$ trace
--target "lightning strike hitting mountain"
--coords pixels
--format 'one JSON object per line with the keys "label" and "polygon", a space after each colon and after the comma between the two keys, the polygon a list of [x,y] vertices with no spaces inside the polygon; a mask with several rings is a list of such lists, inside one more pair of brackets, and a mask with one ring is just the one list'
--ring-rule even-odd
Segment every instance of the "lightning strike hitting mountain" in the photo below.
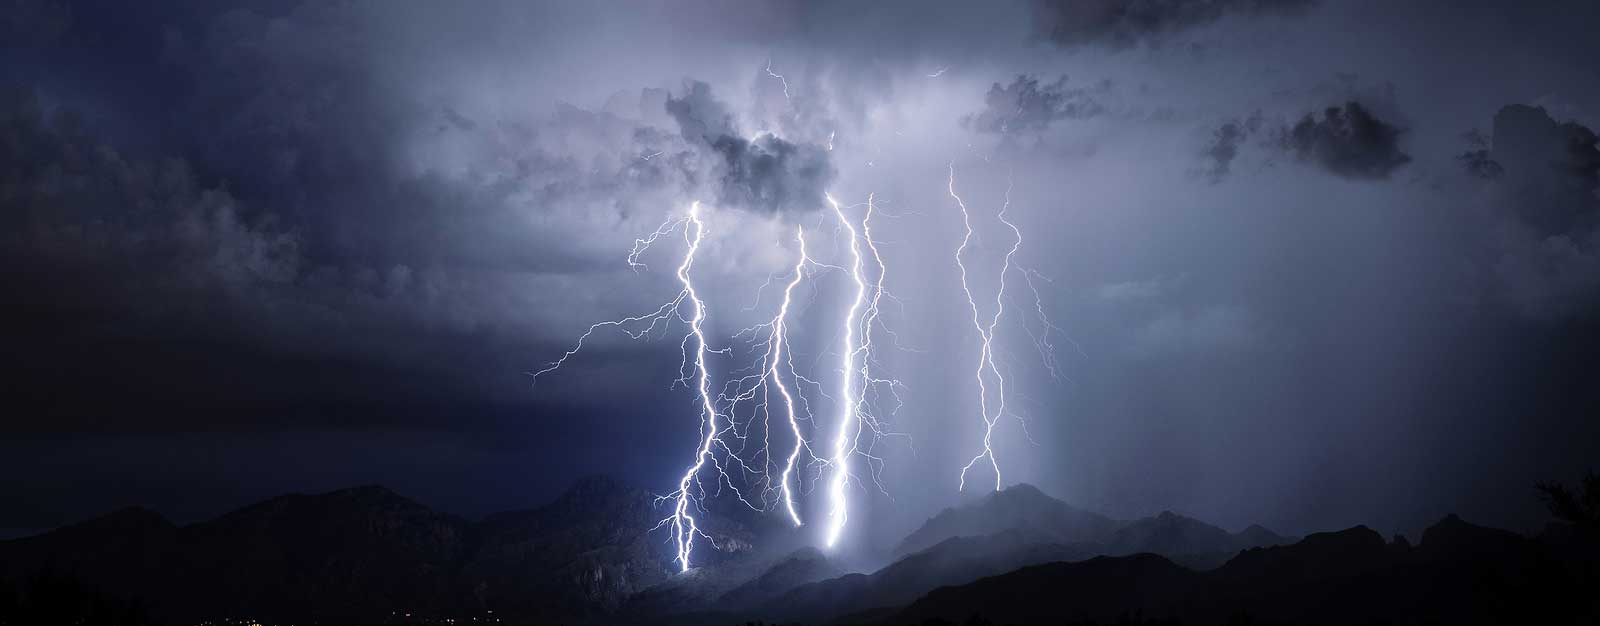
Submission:
{"label": "lightning strike hitting mountain", "polygon": [[833,452],[830,462],[831,475],[828,486],[830,507],[825,545],[831,547],[836,544],[848,519],[848,503],[846,489],[850,475],[849,460],[855,449],[855,441],[860,429],[860,399],[857,395],[856,382],[858,369],[855,364],[860,348],[857,337],[857,318],[867,290],[862,274],[862,257],[856,228],[846,216],[839,203],[829,194],[825,199],[831,206],[840,224],[848,234],[851,261],[848,270],[855,289],[844,316],[842,346],[840,352],[840,390],[837,401],[840,413],[833,441]]}
{"label": "lightning strike hitting mountain", "polygon": [[683,293],[693,306],[693,314],[689,321],[689,328],[695,344],[694,367],[694,384],[701,403],[702,418],[701,431],[703,439],[694,461],[680,478],[678,491],[669,497],[675,500],[673,514],[670,518],[678,553],[677,560],[685,572],[689,569],[694,537],[701,534],[690,509],[691,498],[690,491],[704,465],[715,460],[710,457],[720,429],[717,418],[717,410],[709,390],[709,374],[706,363],[707,343],[702,326],[706,315],[704,302],[695,290],[690,273],[706,228],[698,215],[700,203],[694,202],[687,217],[693,229],[692,239],[686,230],[685,235],[689,242],[689,247],[676,274],[683,287]]}
{"label": "lightning strike hitting mountain", "polygon": [[[980,461],[987,459],[994,473],[996,490],[1000,490],[1002,477],[997,458],[994,454],[992,440],[994,428],[1004,410],[1004,378],[995,363],[993,347],[993,331],[1003,313],[1003,299],[1005,288],[1005,275],[1010,268],[1011,259],[1021,244],[1020,231],[1003,216],[1009,204],[1009,185],[1006,194],[1006,204],[998,213],[1000,221],[1008,226],[1015,235],[1015,240],[1005,257],[1005,262],[999,274],[999,286],[996,292],[996,306],[994,314],[986,327],[981,320],[978,305],[969,285],[967,268],[963,256],[974,234],[969,210],[955,190],[955,173],[953,163],[949,166],[948,193],[955,201],[962,214],[965,231],[961,242],[955,251],[955,262],[958,267],[961,286],[972,314],[972,322],[980,343],[979,359],[975,370],[980,416],[984,424],[984,433],[981,443],[983,449],[964,465],[959,476],[958,489],[964,491],[967,473]],[[985,380],[986,369],[995,383],[996,411],[990,412],[990,392]]]}
{"label": "lightning strike hitting mountain", "polygon": [[[634,240],[625,261],[634,272],[649,271],[643,255],[681,227],[685,248],[674,273],[680,289],[663,304],[642,314],[591,324],[559,358],[530,374],[535,381],[561,367],[581,351],[596,332],[616,328],[634,340],[664,335],[674,323],[683,323],[678,375],[671,386],[693,390],[699,423],[694,459],[675,480],[675,489],[656,501],[670,504],[670,513],[655,528],[669,530],[674,561],[682,571],[690,570],[697,539],[719,545],[703,526],[703,501],[726,491],[758,513],[780,507],[794,527],[805,525],[802,502],[809,480],[826,479],[820,493],[826,504],[823,544],[831,548],[839,543],[851,516],[850,487],[870,479],[885,496],[889,493],[880,476],[886,460],[876,449],[883,438],[901,436],[890,428],[901,401],[902,382],[882,374],[874,339],[880,331],[892,347],[904,349],[883,318],[884,300],[905,306],[886,289],[887,266],[873,228],[879,200],[871,193],[863,204],[843,205],[830,194],[823,195],[847,258],[829,263],[810,256],[806,227],[795,227],[795,260],[789,271],[769,276],[744,311],[760,308],[767,288],[782,285],[781,299],[766,321],[733,333],[725,345],[712,340],[705,324],[713,313],[692,275],[708,231],[699,201],[691,204],[686,214],[669,216],[653,232]],[[947,192],[961,212],[965,232],[953,255],[980,349],[973,373],[983,431],[980,450],[961,467],[957,490],[964,490],[969,472],[985,460],[993,472],[996,490],[1003,484],[994,439],[997,423],[1007,415],[1007,379],[998,362],[997,339],[1006,314],[1008,275],[1017,270],[1033,298],[1031,318],[1020,321],[1053,379],[1063,376],[1050,338],[1061,331],[1048,319],[1036,280],[1049,280],[1014,261],[1023,244],[1021,229],[1009,219],[1010,184],[995,219],[1009,231],[1010,242],[997,273],[991,310],[974,285],[970,253],[977,237],[973,216],[955,188],[955,166],[948,167]],[[812,377],[797,369],[790,331],[796,311],[796,292],[806,280],[834,270],[847,278],[840,302],[836,348],[818,354],[835,358],[836,379]],[[835,417],[817,420],[808,394],[827,400]],[[811,442],[813,432],[828,444],[814,451]],[[788,85],[767,63],[766,73]]]}
{"label": "lightning strike hitting mountain", "polygon": [[[536,383],[540,376],[557,370],[582,349],[586,340],[599,329],[615,326],[634,339],[639,339],[668,324],[675,318],[687,324],[687,331],[679,345],[683,356],[678,381],[694,387],[699,402],[700,420],[700,439],[694,459],[677,482],[677,490],[657,500],[672,502],[672,514],[656,526],[671,529],[676,551],[675,560],[683,571],[689,570],[695,537],[703,538],[715,544],[714,540],[700,529],[694,514],[705,488],[700,481],[700,473],[710,464],[717,472],[717,486],[726,484],[738,491],[715,456],[717,445],[726,428],[718,419],[718,409],[710,390],[710,375],[707,359],[710,349],[704,330],[706,307],[692,280],[691,271],[707,228],[700,217],[700,202],[693,202],[685,217],[670,217],[649,236],[636,240],[627,258],[628,265],[636,271],[646,266],[638,261],[639,256],[662,237],[683,226],[687,249],[675,273],[682,288],[677,294],[652,312],[593,324],[579,338],[574,347],[544,368],[530,374]],[[690,317],[684,318],[682,309],[686,302],[693,308]]]}

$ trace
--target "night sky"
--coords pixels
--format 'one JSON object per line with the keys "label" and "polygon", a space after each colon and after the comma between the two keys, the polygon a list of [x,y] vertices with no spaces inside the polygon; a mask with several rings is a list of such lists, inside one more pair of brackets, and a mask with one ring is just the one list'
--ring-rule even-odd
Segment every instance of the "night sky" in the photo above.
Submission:
{"label": "night sky", "polygon": [[[1017,273],[996,342],[1014,410],[994,435],[1006,483],[1028,482],[1081,507],[1128,518],[1170,509],[1236,530],[1252,523],[1295,534],[1361,524],[1411,535],[1451,511],[1480,523],[1532,531],[1546,518],[1532,485],[1600,468],[1600,35],[1596,3],[1333,0],[1045,0],[989,3],[499,2],[10,2],[0,7],[0,467],[0,536],[25,534],[137,503],[180,521],[198,521],[269,496],[378,483],[443,510],[469,516],[542,504],[582,476],[603,472],[659,492],[670,491],[696,447],[696,404],[677,378],[680,343],[602,332],[558,372],[529,380],[594,322],[649,311],[673,295],[681,237],[648,251],[642,272],[626,263],[634,241],[701,200],[711,230],[696,271],[718,339],[771,313],[769,279],[793,266],[793,228],[826,224],[825,191],[847,204],[875,197],[899,350],[884,349],[881,364],[906,384],[893,436],[880,443],[883,488],[859,488],[861,538],[889,538],[960,499],[955,478],[981,436],[970,372],[978,351],[952,260],[962,220],[946,189],[950,173],[977,218],[975,285],[989,291],[1008,233],[992,218],[1007,194],[1042,310],[1055,322],[1056,381],[1026,331],[1040,329]],[[826,379],[840,276],[819,277],[795,331],[796,357]],[[818,254],[837,260],[838,247],[819,234]]]}

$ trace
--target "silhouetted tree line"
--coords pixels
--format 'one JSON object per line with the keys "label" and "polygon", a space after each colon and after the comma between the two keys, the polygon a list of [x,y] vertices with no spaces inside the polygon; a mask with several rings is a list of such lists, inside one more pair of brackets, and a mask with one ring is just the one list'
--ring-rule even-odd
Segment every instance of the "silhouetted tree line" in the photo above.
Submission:
{"label": "silhouetted tree line", "polygon": [[56,625],[98,626],[153,626],[158,625],[141,602],[107,593],[74,577],[48,572],[41,572],[23,581],[0,580],[0,626],[33,626]]}
{"label": "silhouetted tree line", "polygon": [[1572,523],[1588,531],[1600,531],[1600,475],[1590,471],[1582,481],[1579,493],[1574,493],[1561,484],[1553,482],[1540,483],[1536,486],[1542,499],[1553,516],[1560,520]]}

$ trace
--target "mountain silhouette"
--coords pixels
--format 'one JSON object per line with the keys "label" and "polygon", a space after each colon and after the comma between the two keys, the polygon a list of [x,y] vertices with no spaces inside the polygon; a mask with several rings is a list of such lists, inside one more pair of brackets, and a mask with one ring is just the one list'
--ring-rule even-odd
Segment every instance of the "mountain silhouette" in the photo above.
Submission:
{"label": "mountain silhouette", "polygon": [[848,573],[820,550],[784,547],[782,525],[714,502],[697,519],[718,541],[696,547],[696,568],[679,574],[669,543],[650,534],[664,513],[652,494],[608,478],[585,478],[548,505],[470,520],[438,512],[379,486],[276,497],[205,522],[179,526],[148,510],[133,507],[28,538],[0,542],[0,624],[60,622],[60,615],[37,607],[65,606],[77,623],[146,624],[145,610],[160,623],[185,624],[238,616],[335,624],[387,623],[397,615],[499,619],[503,623],[618,624],[794,623],[911,624],[959,623],[975,615],[998,624],[1156,623],[1173,619],[1184,624],[1499,623],[1592,623],[1599,614],[1600,541],[1589,528],[1558,523],[1536,538],[1478,526],[1451,515],[1426,530],[1416,546],[1361,526],[1292,540],[1255,525],[1237,533],[1170,512],[1126,522],[1079,510],[1023,484],[942,512],[900,542],[901,550],[930,543],[871,573]]}
{"label": "mountain silhouette", "polygon": [[799,586],[844,575],[844,571],[836,565],[830,562],[822,552],[814,548],[807,548],[797,551],[768,569],[760,575],[734,588],[721,596],[715,604],[720,609],[743,609],[757,606]]}
{"label": "mountain silhouette", "polygon": [[1153,553],[1044,564],[933,591],[879,622],[885,625],[951,623],[978,615],[989,624],[1119,623],[1133,616],[1156,623],[1209,624],[1566,624],[1591,623],[1599,616],[1592,595],[1593,576],[1566,566],[1541,543],[1507,532],[1470,525],[1452,516],[1429,528],[1420,545],[1386,544],[1376,532],[1364,527],[1311,535],[1293,545],[1248,549],[1213,571],[1192,571]]}
{"label": "mountain silhouette", "polygon": [[[284,495],[231,512],[212,520],[180,527],[145,509],[129,509],[32,537],[0,542],[0,579],[20,581],[41,572],[70,577],[105,590],[146,600],[157,617],[179,624],[205,618],[244,615],[290,619],[309,617],[340,624],[398,612],[441,615],[488,611],[580,618],[612,612],[629,596],[662,582],[672,570],[668,548],[648,535],[663,514],[650,494],[603,477],[583,480],[551,504],[534,509],[496,514],[476,522],[435,511],[382,487],[368,486],[313,495]],[[707,563],[750,546],[751,531],[740,523],[708,513],[701,517],[702,529],[718,537],[721,550],[702,545],[695,554]]]}
{"label": "mountain silhouette", "polygon": [[1126,555],[1140,553],[1156,553],[1194,569],[1209,569],[1221,565],[1242,549],[1288,544],[1294,540],[1279,535],[1258,525],[1253,525],[1240,533],[1231,533],[1219,527],[1168,511],[1164,511],[1158,515],[1127,522],[1107,539],[1102,554],[1111,555]]}
{"label": "mountain silhouette", "polygon": [[1093,544],[1058,544],[1032,530],[1010,530],[978,537],[954,537],[869,574],[853,574],[799,586],[763,606],[759,614],[773,620],[820,622],[830,618],[908,603],[930,590],[943,586],[964,583],[1034,564],[1086,558],[1095,554]]}
{"label": "mountain silhouette", "polygon": [[[649,493],[605,477],[589,477],[578,482],[554,502],[536,509],[499,513],[488,516],[475,526],[480,542],[462,568],[460,578],[470,589],[470,605],[477,609],[556,615],[602,614],[617,609],[629,596],[666,580],[671,556],[662,543],[648,534],[664,514]],[[739,531],[726,525],[706,520],[711,532]],[[708,549],[696,556],[712,558],[717,551]],[[727,545],[748,545],[748,536],[743,543],[730,540]]]}
{"label": "mountain silhouette", "polygon": [[957,507],[947,508],[926,522],[900,542],[894,551],[894,555],[901,557],[923,550],[953,537],[976,537],[1012,530],[1029,532],[1042,539],[1059,543],[1102,542],[1124,524],[1096,513],[1081,510],[1047,495],[1032,485],[1019,484],[985,495],[980,501]]}
{"label": "mountain silhouette", "polygon": [[1119,520],[1079,509],[1046,494],[1033,485],[1019,484],[986,495],[979,501],[958,507],[947,508],[907,536],[894,551],[896,555],[903,557],[953,537],[974,537],[1006,532],[1022,532],[1040,543],[1073,544],[1097,544],[1090,554],[1125,555],[1146,552],[1157,553],[1194,568],[1203,569],[1219,566],[1241,549],[1290,543],[1294,540],[1254,524],[1241,533],[1232,533],[1204,522],[1166,511],[1155,516],[1133,520]]}

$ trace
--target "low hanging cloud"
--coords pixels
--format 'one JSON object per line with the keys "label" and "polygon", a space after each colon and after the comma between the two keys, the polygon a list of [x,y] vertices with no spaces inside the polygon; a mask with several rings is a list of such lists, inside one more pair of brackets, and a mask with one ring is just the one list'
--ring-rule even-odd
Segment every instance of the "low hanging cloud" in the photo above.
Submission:
{"label": "low hanging cloud", "polygon": [[1148,43],[1155,44],[1177,32],[1212,23],[1231,15],[1250,17],[1296,15],[1318,4],[1318,0],[1036,0],[1032,3],[1034,35],[1065,48],[1098,45],[1121,49]]}
{"label": "low hanging cloud", "polygon": [[750,139],[740,134],[737,120],[727,105],[713,96],[710,86],[703,82],[691,81],[682,97],[669,97],[665,104],[666,111],[678,124],[684,139],[708,150],[717,157],[717,163],[710,175],[717,183],[715,191],[719,204],[770,213],[821,208],[828,187],[838,174],[826,146],[810,143],[795,143],[765,132]]}
{"label": "low hanging cloud", "polygon": [[1108,109],[1099,99],[1110,90],[1110,81],[1103,81],[1087,87],[1071,87],[1065,74],[1052,82],[1042,84],[1036,76],[1019,75],[1009,84],[994,83],[985,96],[984,110],[962,117],[962,125],[977,132],[1006,135],[1041,131],[1058,120],[1091,118],[1106,113]]}

